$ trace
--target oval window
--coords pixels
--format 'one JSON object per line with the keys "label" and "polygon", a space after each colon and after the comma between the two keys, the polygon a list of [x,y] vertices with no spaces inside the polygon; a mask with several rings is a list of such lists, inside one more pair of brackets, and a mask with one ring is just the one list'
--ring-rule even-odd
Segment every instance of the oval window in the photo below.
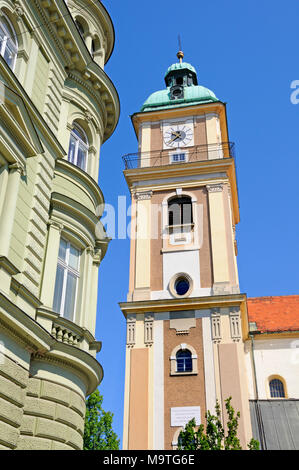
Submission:
{"label": "oval window", "polygon": [[186,294],[188,291],[190,287],[190,285],[189,281],[185,278],[178,278],[176,282],[175,283],[175,290],[177,294],[181,296]]}

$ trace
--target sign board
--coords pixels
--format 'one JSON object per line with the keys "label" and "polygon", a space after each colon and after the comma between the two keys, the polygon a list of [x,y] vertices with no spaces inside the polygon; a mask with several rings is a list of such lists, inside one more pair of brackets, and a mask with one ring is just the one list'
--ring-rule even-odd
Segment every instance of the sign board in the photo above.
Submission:
{"label": "sign board", "polygon": [[184,427],[191,419],[195,418],[196,425],[200,425],[201,423],[201,419],[200,406],[196,406],[194,407],[177,407],[171,408],[171,426],[174,427],[179,427],[177,426]]}

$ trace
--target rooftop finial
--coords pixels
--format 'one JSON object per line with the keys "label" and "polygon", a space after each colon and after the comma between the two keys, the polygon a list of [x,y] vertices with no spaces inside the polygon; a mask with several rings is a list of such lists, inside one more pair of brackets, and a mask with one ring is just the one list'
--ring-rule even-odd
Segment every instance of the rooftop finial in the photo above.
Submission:
{"label": "rooftop finial", "polygon": [[179,51],[177,54],[178,60],[179,58],[179,60],[181,64],[184,57],[184,53],[182,51],[181,39],[180,35],[178,35]]}

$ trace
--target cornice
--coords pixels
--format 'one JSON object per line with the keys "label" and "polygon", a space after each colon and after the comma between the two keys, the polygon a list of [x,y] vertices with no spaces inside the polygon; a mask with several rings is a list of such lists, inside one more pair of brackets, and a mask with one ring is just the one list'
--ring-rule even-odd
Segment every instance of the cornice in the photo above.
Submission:
{"label": "cornice", "polygon": [[[43,20],[43,24],[45,28],[47,28],[61,55],[64,59],[66,63],[67,64],[71,65],[71,61],[69,55],[66,51],[66,49],[58,38],[57,32],[53,22],[49,21],[49,17],[46,13],[47,9],[46,7],[47,3],[49,6],[51,2],[42,2],[46,5],[41,7],[41,2],[38,0],[34,0],[34,3],[37,9]],[[58,11],[61,11],[57,7],[57,0],[54,4]],[[53,11],[52,14],[54,16]]]}
{"label": "cornice", "polygon": [[[86,186],[90,188],[90,196],[94,200],[95,210],[99,206],[104,204],[104,197],[101,189],[95,180],[86,172],[77,166],[73,164],[65,159],[59,159],[61,160],[56,160],[56,164],[55,168],[54,173],[60,176],[64,176],[64,173],[60,172],[63,170],[70,174],[75,176],[82,181],[82,188],[86,190]],[[74,181],[71,177],[71,180],[74,184]]]}
{"label": "cornice", "polygon": [[97,388],[103,377],[103,369],[100,363],[91,355],[87,352],[74,346],[63,343],[55,340],[55,345],[51,350],[44,353],[38,352],[34,354],[34,360],[42,362],[52,363],[60,367],[69,369],[82,378],[87,387],[86,395],[88,395]]}
{"label": "cornice", "polygon": [[[99,221],[95,213],[92,212],[80,203],[70,197],[58,192],[53,192],[51,196],[51,204],[53,209],[59,209],[65,214],[70,216],[76,220],[78,220],[81,224],[85,225],[88,230],[93,233],[96,225]],[[60,221],[66,226],[64,219]]]}
{"label": "cornice", "polygon": [[118,303],[125,317],[131,313],[138,314],[143,314],[147,312],[163,312],[179,310],[187,310],[210,309],[217,307],[220,308],[225,308],[229,306],[236,306],[238,307],[246,303],[246,294],[232,294],[228,295],[207,296],[201,297],[193,297],[169,299],[139,301]]}

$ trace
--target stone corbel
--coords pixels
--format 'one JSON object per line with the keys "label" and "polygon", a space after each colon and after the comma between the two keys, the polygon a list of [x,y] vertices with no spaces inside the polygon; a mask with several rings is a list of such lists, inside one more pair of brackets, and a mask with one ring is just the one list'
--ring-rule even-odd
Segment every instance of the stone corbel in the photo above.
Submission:
{"label": "stone corbel", "polygon": [[99,268],[102,258],[102,250],[100,249],[95,248],[95,250],[93,252],[93,264],[97,265]]}

